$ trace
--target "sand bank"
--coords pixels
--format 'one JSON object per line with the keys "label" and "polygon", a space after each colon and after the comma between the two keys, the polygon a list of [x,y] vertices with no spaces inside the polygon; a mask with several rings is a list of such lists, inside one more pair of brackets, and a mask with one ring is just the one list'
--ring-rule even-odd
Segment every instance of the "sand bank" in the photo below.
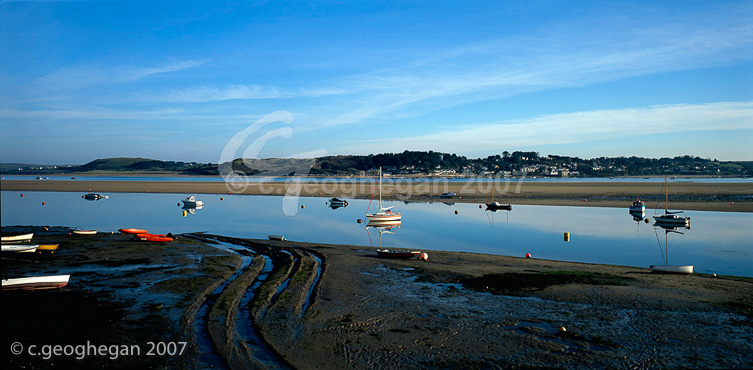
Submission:
{"label": "sand bank", "polygon": [[[474,203],[491,202],[493,192],[497,200],[516,204],[619,207],[627,207],[636,198],[644,199],[648,210],[663,204],[662,183],[596,182],[564,183],[518,182],[501,183],[494,186],[485,182],[432,182],[397,180],[384,182],[382,192],[384,198],[405,201],[440,201]],[[3,190],[27,191],[110,192],[148,192],[159,193],[277,195],[295,194],[302,196],[361,198],[370,198],[375,186],[374,181],[335,182],[335,181],[291,183],[277,182],[244,182],[233,184],[218,182],[121,181],[96,181],[81,179],[68,181],[44,180],[4,180],[0,183]],[[690,210],[740,212],[753,212],[753,187],[746,183],[678,183],[670,183],[670,208]],[[453,192],[458,195],[451,199],[440,199],[439,194]]]}

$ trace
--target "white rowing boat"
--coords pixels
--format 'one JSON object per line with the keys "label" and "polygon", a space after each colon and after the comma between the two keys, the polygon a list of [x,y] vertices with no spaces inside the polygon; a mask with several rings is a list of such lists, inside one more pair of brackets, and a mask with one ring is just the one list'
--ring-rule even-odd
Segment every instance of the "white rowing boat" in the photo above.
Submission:
{"label": "white rowing boat", "polygon": [[658,273],[684,274],[692,274],[694,271],[694,267],[691,265],[651,265],[650,268],[651,272]]}
{"label": "white rowing boat", "polygon": [[39,246],[37,245],[2,245],[1,247],[1,251],[3,252],[16,253],[32,253],[36,251]]}
{"label": "white rowing boat", "polygon": [[6,279],[2,279],[2,291],[11,290],[23,290],[46,289],[51,289],[65,287],[68,283],[71,275],[52,275],[48,276],[42,276]]}
{"label": "white rowing boat", "polygon": [[27,242],[31,240],[34,234],[33,233],[30,233],[26,234],[7,236],[2,236],[0,240],[4,243],[16,243]]}
{"label": "white rowing boat", "polygon": [[93,235],[97,234],[97,231],[95,230],[72,230],[73,235],[74,234],[83,235]]}

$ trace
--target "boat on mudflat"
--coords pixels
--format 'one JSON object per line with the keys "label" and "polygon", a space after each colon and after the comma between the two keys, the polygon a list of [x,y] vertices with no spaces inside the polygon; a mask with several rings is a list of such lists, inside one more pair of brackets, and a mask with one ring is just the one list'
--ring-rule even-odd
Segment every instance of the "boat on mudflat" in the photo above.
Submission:
{"label": "boat on mudflat", "polygon": [[3,245],[1,246],[1,250],[2,252],[11,253],[32,253],[36,251],[39,246],[37,245]]}
{"label": "boat on mudflat", "polygon": [[383,250],[376,250],[377,255],[381,258],[396,259],[405,259],[416,258],[422,253],[419,251],[398,251],[385,249]]}
{"label": "boat on mudflat", "polygon": [[95,230],[72,230],[73,235],[74,234],[81,235],[93,235],[97,234],[97,231]]}
{"label": "boat on mudflat", "polygon": [[684,274],[692,274],[694,271],[694,266],[690,265],[651,265],[650,268],[651,272],[656,273]]}
{"label": "boat on mudflat", "polygon": [[120,232],[124,234],[143,234],[147,232],[147,230],[146,229],[126,228],[122,228],[124,229],[119,229],[119,233]]}
{"label": "boat on mudflat", "polygon": [[16,243],[27,242],[31,240],[34,234],[35,233],[30,233],[26,234],[14,235],[7,236],[3,236],[0,238],[2,242],[3,243]]}
{"label": "boat on mudflat", "polygon": [[25,277],[21,278],[2,279],[2,291],[13,290],[25,290],[48,289],[52,289],[64,287],[68,284],[71,275],[52,275],[48,276]]}
{"label": "boat on mudflat", "polygon": [[58,248],[59,244],[41,244],[43,245],[39,245],[35,252],[44,253],[54,253]]}

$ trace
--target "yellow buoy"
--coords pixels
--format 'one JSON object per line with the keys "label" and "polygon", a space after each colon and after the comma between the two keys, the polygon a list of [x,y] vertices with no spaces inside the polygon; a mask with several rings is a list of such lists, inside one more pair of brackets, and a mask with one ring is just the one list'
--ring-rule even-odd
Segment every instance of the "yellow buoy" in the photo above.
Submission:
{"label": "yellow buoy", "polygon": [[183,217],[187,217],[187,214],[188,212],[184,210],[183,213]]}
{"label": "yellow buoy", "polygon": [[570,233],[566,232],[564,234],[564,241],[569,242],[570,240]]}

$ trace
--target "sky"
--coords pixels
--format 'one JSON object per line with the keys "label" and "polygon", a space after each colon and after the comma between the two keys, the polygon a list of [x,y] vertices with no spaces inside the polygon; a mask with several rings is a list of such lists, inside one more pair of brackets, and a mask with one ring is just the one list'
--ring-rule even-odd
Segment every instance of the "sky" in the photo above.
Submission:
{"label": "sky", "polygon": [[426,1],[248,2],[224,3],[213,1],[0,1],[0,161],[7,163],[82,164],[99,158],[132,157],[211,163],[233,158],[307,157],[431,150],[476,158],[519,150],[584,158],[630,156],[659,158],[689,155],[722,160],[753,160],[753,1],[734,1]]}

